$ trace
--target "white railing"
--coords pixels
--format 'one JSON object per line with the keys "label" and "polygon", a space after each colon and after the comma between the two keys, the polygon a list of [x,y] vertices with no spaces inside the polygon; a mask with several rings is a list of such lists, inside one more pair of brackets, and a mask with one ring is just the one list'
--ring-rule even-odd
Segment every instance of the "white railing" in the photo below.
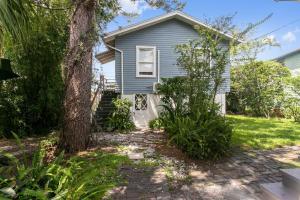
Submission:
{"label": "white railing", "polygon": [[104,90],[107,91],[107,90],[112,91],[116,91],[117,89],[117,85],[115,79],[105,79],[104,82]]}

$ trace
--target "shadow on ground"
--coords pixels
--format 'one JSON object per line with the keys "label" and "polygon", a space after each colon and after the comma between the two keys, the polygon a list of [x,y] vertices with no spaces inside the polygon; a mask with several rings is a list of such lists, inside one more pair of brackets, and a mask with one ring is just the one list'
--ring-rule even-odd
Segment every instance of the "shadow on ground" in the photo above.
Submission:
{"label": "shadow on ground", "polygon": [[[300,153],[300,146],[287,147],[261,151],[258,150],[244,151],[236,148],[231,156],[221,161],[213,162],[196,161],[188,158],[177,149],[173,147],[168,146],[165,136],[161,133],[154,133],[150,131],[137,131],[126,135],[122,134],[99,134],[97,140],[108,149],[122,145],[123,149],[121,152],[127,147],[134,146],[136,151],[143,152],[147,152],[149,148],[155,150],[153,154],[149,156],[144,153],[146,159],[159,160],[157,166],[124,166],[120,169],[120,173],[127,181],[127,183],[111,191],[110,194],[112,199],[177,199],[200,199],[214,199],[242,200],[259,199],[260,195],[260,184],[265,183],[279,182],[282,178],[279,170],[282,168],[288,168],[295,167],[291,161],[297,160]],[[187,174],[187,177],[182,179],[181,174]]]}

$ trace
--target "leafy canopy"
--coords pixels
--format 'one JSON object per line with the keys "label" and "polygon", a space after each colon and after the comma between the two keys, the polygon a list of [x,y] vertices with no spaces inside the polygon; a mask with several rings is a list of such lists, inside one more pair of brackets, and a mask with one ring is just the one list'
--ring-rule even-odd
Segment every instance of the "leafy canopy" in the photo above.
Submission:
{"label": "leafy canopy", "polygon": [[262,116],[269,117],[273,109],[280,105],[283,100],[284,96],[285,81],[290,75],[288,68],[279,63],[272,61],[255,61],[244,65],[233,68],[231,72],[232,87],[231,91],[232,95],[230,100],[235,99],[237,100],[232,102],[232,104],[239,104],[241,110],[239,111],[243,112],[247,109],[256,116]]}
{"label": "leafy canopy", "polygon": [[4,50],[4,55],[13,61],[12,64],[15,72],[21,76],[21,78],[0,83],[1,92],[0,97],[0,132],[7,137],[11,137],[11,132],[15,132],[19,135],[38,134],[46,133],[51,129],[59,128],[62,110],[63,86],[61,64],[66,47],[66,42],[68,39],[68,12],[57,12],[39,7],[34,7],[34,11],[29,16],[31,24],[31,29],[27,31],[28,34],[22,45],[15,42],[13,37],[8,34],[5,35]]}

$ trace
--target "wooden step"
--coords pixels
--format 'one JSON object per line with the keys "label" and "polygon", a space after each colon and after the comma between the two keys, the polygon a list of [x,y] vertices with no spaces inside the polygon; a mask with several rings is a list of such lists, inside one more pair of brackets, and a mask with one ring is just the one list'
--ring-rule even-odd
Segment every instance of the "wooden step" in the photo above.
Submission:
{"label": "wooden step", "polygon": [[263,200],[299,200],[299,195],[295,191],[290,188],[287,187],[280,182],[275,183],[261,184],[261,185]]}
{"label": "wooden step", "polygon": [[294,169],[282,169],[281,172],[283,176],[283,182],[284,186],[285,186],[297,191],[300,195],[300,169],[298,168]]}
{"label": "wooden step", "polygon": [[102,96],[97,109],[95,113],[95,121],[97,126],[105,127],[108,123],[108,120],[111,116],[115,108],[113,103],[113,99],[118,98],[119,94],[114,92],[115,91],[104,91],[103,95]]}

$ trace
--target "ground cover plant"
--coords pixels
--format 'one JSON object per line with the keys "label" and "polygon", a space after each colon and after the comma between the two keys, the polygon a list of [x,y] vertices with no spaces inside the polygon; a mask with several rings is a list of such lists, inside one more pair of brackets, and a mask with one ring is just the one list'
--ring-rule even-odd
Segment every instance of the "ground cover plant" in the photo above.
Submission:
{"label": "ground cover plant", "polygon": [[[0,199],[35,199],[39,200],[50,199],[68,199],[72,200],[87,199],[100,199],[105,195],[108,190],[114,188],[124,180],[119,176],[118,171],[121,165],[130,163],[128,157],[119,155],[104,153],[99,151],[87,152],[84,154],[76,156],[67,157],[62,153],[49,162],[45,162],[45,151],[41,147],[34,155],[31,162],[26,164],[9,154],[5,154],[10,158],[12,166],[8,167],[1,167],[0,176]],[[13,171],[12,173],[8,173],[9,169]],[[7,174],[14,174],[11,176],[7,176]]]}

